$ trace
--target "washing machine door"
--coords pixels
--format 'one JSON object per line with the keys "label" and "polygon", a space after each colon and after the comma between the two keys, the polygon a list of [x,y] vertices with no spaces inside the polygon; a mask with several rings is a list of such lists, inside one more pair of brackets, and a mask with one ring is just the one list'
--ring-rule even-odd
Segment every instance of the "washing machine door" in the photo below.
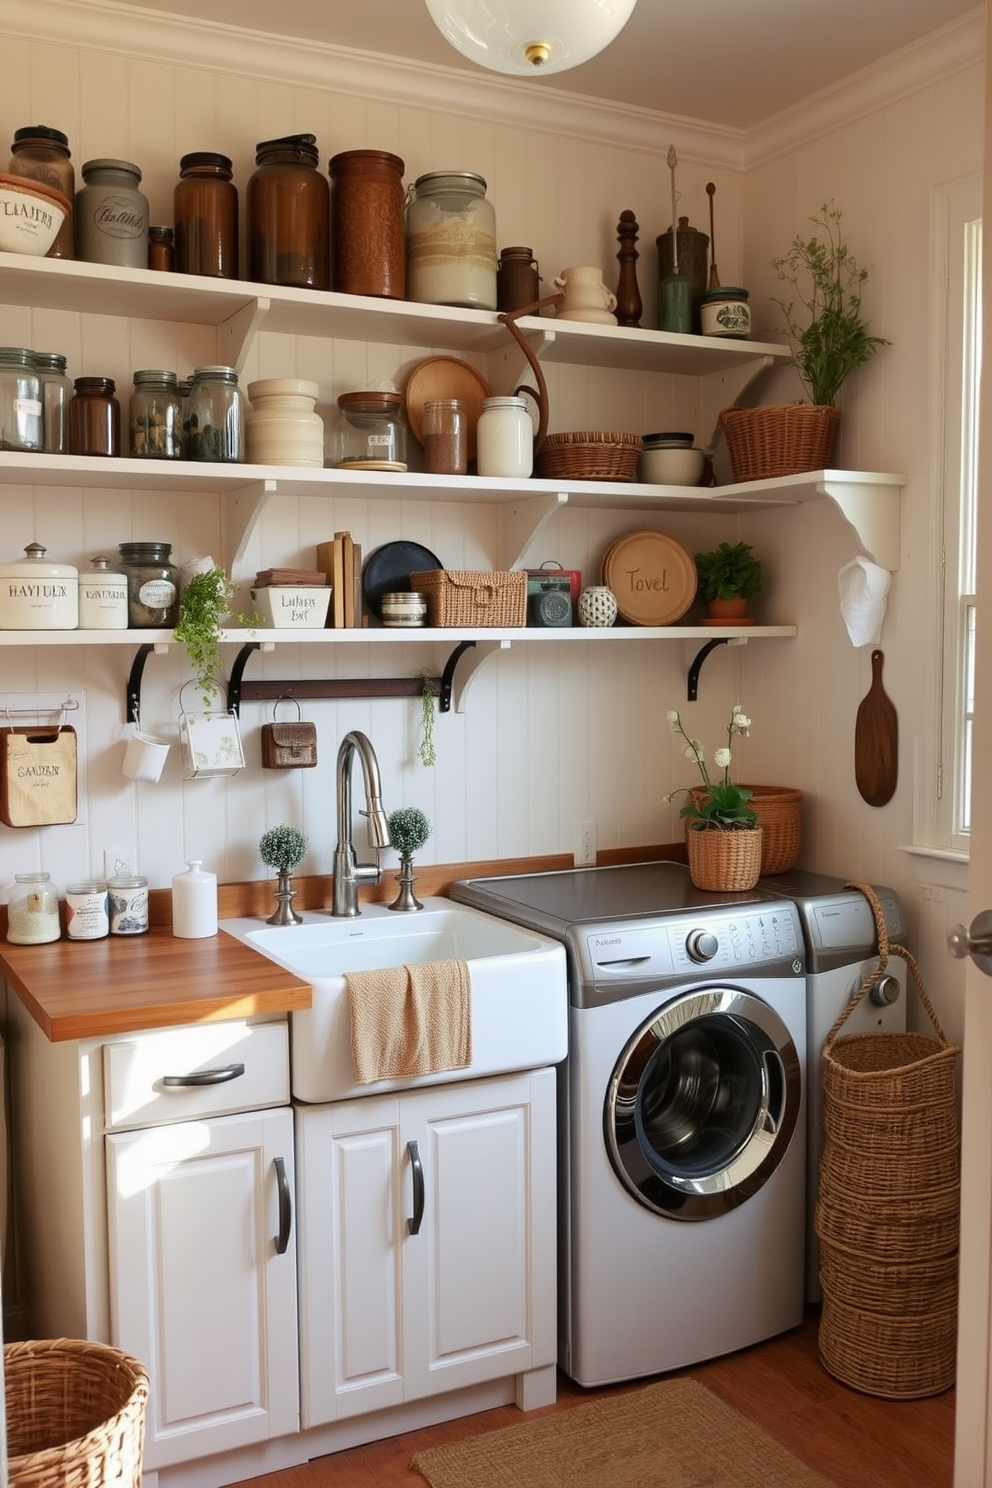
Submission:
{"label": "washing machine door", "polygon": [[613,1069],[607,1090],[604,1115],[605,1136],[612,1163],[621,1181],[640,1203],[670,1218],[688,1221],[704,1220],[738,1206],[759,1191],[775,1171],[793,1138],[801,1108],[802,1084],[801,1059],[788,1029],[775,1010],[757,996],[733,987],[709,987],[678,995],[660,1007],[631,1037]]}

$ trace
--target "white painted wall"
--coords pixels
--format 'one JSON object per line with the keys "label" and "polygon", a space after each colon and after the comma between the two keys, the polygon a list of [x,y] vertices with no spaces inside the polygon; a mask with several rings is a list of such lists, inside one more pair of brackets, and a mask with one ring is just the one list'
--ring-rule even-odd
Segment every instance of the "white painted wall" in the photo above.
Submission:
{"label": "white painted wall", "polygon": [[[389,64],[345,68],[333,54],[186,23],[137,27],[127,8],[41,0],[0,0],[5,82],[0,134],[37,120],[66,130],[75,161],[118,155],[140,163],[154,221],[169,221],[179,155],[194,148],[228,152],[243,197],[257,140],[306,129],[316,134],[322,156],[368,145],[402,155],[408,180],[431,168],[475,169],[486,176],[501,242],[533,245],[546,282],[569,263],[599,263],[615,283],[616,218],[632,207],[641,226],[639,278],[648,326],[655,315],[656,236],[668,222],[667,145],[678,147],[682,212],[707,227],[706,181],[715,181],[720,278],[750,286],[757,327],[771,323],[769,262],[824,199],[837,198],[856,254],[873,269],[868,300],[875,328],[895,343],[849,385],[838,464],[909,473],[903,508],[903,550],[884,632],[887,689],[900,710],[901,782],[893,803],[879,812],[862,803],[853,783],[853,716],[869,682],[867,652],[851,649],[837,609],[836,570],[858,550],[852,532],[829,503],[735,518],[687,515],[663,522],[692,548],[743,534],[759,548],[767,576],[761,619],[800,622],[800,637],[714,653],[703,671],[700,703],[684,710],[691,730],[716,747],[732,703],[740,699],[756,723],[741,752],[741,777],[802,787],[806,794],[804,867],[891,883],[902,892],[938,1003],[947,973],[942,920],[960,917],[955,895],[927,906],[904,846],[913,836],[912,751],[928,726],[925,668],[933,632],[929,358],[929,193],[934,185],[981,166],[981,54],[964,27],[747,140],[694,122],[533,95],[516,83],[411,73]],[[466,713],[437,719],[438,767],[426,771],[416,759],[418,707],[412,700],[312,704],[321,760],[315,771],[261,772],[257,731],[268,705],[245,704],[242,719],[250,768],[233,780],[183,783],[177,758],[158,787],[132,784],[121,775],[125,648],[0,650],[0,691],[86,689],[86,823],[34,833],[0,830],[0,879],[41,866],[63,884],[101,866],[104,845],[131,849],[153,885],[164,885],[189,856],[201,858],[225,880],[264,876],[254,850],[265,827],[292,820],[311,835],[306,871],[329,871],[334,843],[333,769],[338,740],[352,726],[367,730],[380,754],[386,805],[420,804],[436,828],[423,860],[448,861],[570,851],[575,820],[594,819],[600,849],[673,840],[680,830],[664,793],[691,779],[664,721],[667,708],[685,706],[684,644],[520,646],[489,662],[474,681]],[[129,538],[168,539],[180,561],[220,550],[221,498],[28,488],[4,493],[1,557],[13,558],[36,537],[60,560],[78,563]],[[264,515],[258,565],[311,563],[315,544],[346,526],[366,550],[400,536],[426,543],[448,567],[492,567],[498,518],[494,507],[280,498]],[[136,367],[173,366],[181,373],[217,357],[210,330],[0,306],[0,343],[66,351],[71,375],[111,374],[125,394]],[[684,385],[666,377],[551,367],[552,428],[696,428],[696,408]],[[402,380],[415,358],[407,349],[262,335],[244,377],[294,375],[316,378],[325,415],[340,392],[362,378]],[[250,676],[413,674],[438,663],[432,646],[291,648],[251,662]],[[562,513],[532,546],[528,564],[554,558],[594,579],[606,543],[644,517],[619,511]],[[176,649],[145,667],[143,724],[174,735],[185,668]],[[760,389],[760,401],[799,395],[787,372]],[[952,1031],[959,1032],[956,995],[941,1003]]]}

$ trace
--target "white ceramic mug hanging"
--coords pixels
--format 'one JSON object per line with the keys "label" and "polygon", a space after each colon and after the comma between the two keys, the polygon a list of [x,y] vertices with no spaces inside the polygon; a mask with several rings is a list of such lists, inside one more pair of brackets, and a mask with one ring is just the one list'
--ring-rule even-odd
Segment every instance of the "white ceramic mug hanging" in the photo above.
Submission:
{"label": "white ceramic mug hanging", "polygon": [[581,592],[578,602],[578,618],[581,626],[592,628],[600,628],[612,626],[617,618],[618,608],[615,596],[608,586],[592,586],[586,588]]}

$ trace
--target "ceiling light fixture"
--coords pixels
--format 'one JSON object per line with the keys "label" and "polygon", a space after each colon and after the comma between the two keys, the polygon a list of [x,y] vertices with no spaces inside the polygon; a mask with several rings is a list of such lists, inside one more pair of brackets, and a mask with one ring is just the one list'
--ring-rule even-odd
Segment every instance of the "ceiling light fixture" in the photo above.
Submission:
{"label": "ceiling light fixture", "polygon": [[633,10],[636,0],[426,0],[429,13],[446,40],[467,58],[491,70],[517,76],[547,75],[576,67],[602,51],[620,32]]}

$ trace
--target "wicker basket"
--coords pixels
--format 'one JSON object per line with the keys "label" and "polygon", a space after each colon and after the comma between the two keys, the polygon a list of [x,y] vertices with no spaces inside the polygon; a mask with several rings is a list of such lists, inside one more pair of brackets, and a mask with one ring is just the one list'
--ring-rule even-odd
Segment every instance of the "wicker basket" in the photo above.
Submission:
{"label": "wicker basket", "polygon": [[689,872],[693,884],[704,891],[735,892],[750,889],[756,884],[761,872],[762,830],[760,826],[749,830],[726,829],[720,830],[688,830],[686,834]]}
{"label": "wicker basket", "polygon": [[524,627],[526,618],[527,576],[523,569],[505,572],[436,570],[411,573],[409,579],[411,589],[425,594],[428,608],[428,625],[435,627]]}
{"label": "wicker basket", "polygon": [[930,1313],[897,1318],[861,1310],[833,1300],[825,1291],[820,1332],[820,1357],[827,1371],[861,1392],[892,1399],[912,1399],[942,1393],[954,1384],[956,1356],[956,1307],[946,1307]]}
{"label": "wicker basket", "polygon": [[[900,1198],[906,1194],[940,1188],[959,1176],[959,1155],[956,1129],[948,1129],[948,1140],[929,1151],[914,1150],[912,1170],[907,1172],[906,1165],[894,1160],[890,1144],[873,1142],[867,1151],[863,1140],[856,1148],[828,1136],[824,1143],[820,1161],[821,1183],[831,1182],[840,1191],[854,1192],[860,1191],[883,1198]],[[863,1138],[864,1122],[860,1130]]]}
{"label": "wicker basket", "polygon": [[802,792],[796,789],[761,785],[746,785],[753,793],[749,805],[757,814],[759,823],[763,830],[761,870],[762,877],[785,872],[794,865],[799,855],[801,843],[801,814]]}
{"label": "wicker basket", "polygon": [[955,1071],[959,1049],[937,1036],[911,1032],[850,1035],[837,1039],[824,1050],[823,1085],[825,1098],[854,1113],[854,1120],[860,1113],[869,1118],[876,1109],[904,1111],[909,1108],[932,1109],[942,1103],[954,1103]]}
{"label": "wicker basket", "polygon": [[819,1248],[821,1282],[825,1290],[841,1304],[865,1311],[894,1316],[930,1313],[957,1305],[958,1256],[956,1251],[942,1257],[896,1264],[852,1251],[825,1239]]}
{"label": "wicker basket", "polygon": [[4,1358],[9,1483],[16,1488],[140,1488],[148,1376],[143,1364],[117,1349],[89,1341],[61,1339],[6,1344]]}
{"label": "wicker basket", "polygon": [[830,464],[840,411],[833,406],[797,403],[753,408],[726,408],[718,415],[718,423],[725,437],[735,482],[761,480],[825,468]]}
{"label": "wicker basket", "polygon": [[568,432],[548,435],[536,461],[535,474],[540,478],[629,482],[636,478],[637,464],[642,445],[640,436],[626,433],[606,432]]}
{"label": "wicker basket", "polygon": [[856,1196],[851,1188],[836,1189],[828,1182],[821,1182],[819,1199],[815,1211],[815,1229],[818,1240],[831,1242],[851,1253],[897,1264],[943,1259],[956,1253],[958,1248],[960,1190],[958,1182],[929,1194],[903,1195],[895,1199],[881,1199],[864,1192]]}
{"label": "wicker basket", "polygon": [[860,1143],[861,1151],[865,1150],[866,1130],[870,1132],[870,1145],[873,1150],[886,1152],[890,1160],[915,1162],[931,1154],[944,1154],[957,1147],[959,1124],[956,1110],[949,1105],[933,1110],[925,1106],[896,1110],[874,1109],[869,1112],[864,1107],[840,1105],[836,1100],[825,1100],[823,1112],[825,1137],[856,1147]]}

